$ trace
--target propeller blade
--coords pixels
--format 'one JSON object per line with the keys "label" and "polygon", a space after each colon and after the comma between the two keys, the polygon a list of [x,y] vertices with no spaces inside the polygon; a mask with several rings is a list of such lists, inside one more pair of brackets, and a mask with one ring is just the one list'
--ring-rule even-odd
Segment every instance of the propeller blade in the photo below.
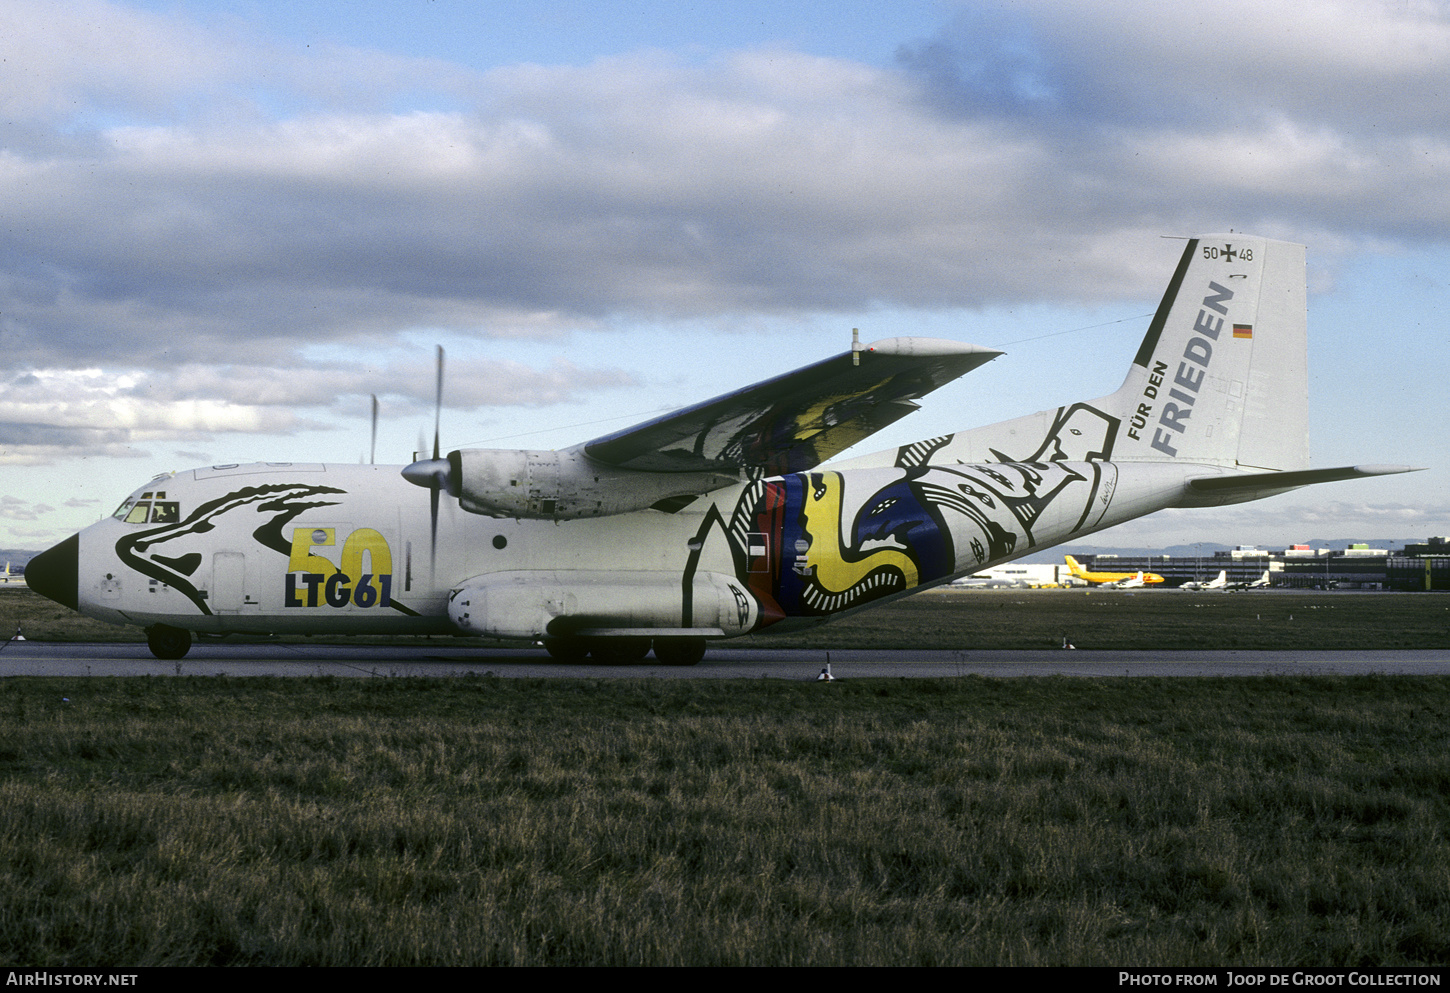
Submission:
{"label": "propeller blade", "polygon": [[430,589],[433,585],[436,566],[436,552],[440,495],[441,486],[434,486],[430,492]]}
{"label": "propeller blade", "polygon": [[[448,481],[446,470],[437,479],[430,496],[430,587],[436,567],[436,554],[440,493]],[[440,431],[445,357],[443,346],[437,345],[437,372],[435,410],[435,432],[433,446],[433,459],[436,464],[440,458]]]}
{"label": "propeller blade", "polygon": [[379,411],[379,406],[376,394],[371,394],[371,445],[369,463],[371,465],[375,464],[376,445]]}
{"label": "propeller blade", "polygon": [[[458,496],[458,470],[451,460],[440,457],[441,447],[441,412],[444,366],[444,349],[438,345],[437,354],[437,380],[435,414],[435,430],[432,459],[418,459],[402,470],[403,477],[413,484],[430,489],[430,579],[436,567],[436,551],[441,493],[446,490],[452,496]],[[419,450],[414,457],[423,455],[426,439],[420,431]]]}
{"label": "propeller blade", "polygon": [[444,372],[444,349],[440,344],[437,348],[437,376],[435,410],[435,432],[432,457],[436,460],[440,458],[440,427]]}

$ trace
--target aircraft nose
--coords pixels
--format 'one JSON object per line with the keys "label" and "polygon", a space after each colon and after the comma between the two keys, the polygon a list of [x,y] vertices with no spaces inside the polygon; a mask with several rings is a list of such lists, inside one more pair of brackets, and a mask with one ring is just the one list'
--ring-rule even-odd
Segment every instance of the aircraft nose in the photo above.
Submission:
{"label": "aircraft nose", "polygon": [[78,557],[79,535],[74,535],[31,559],[25,568],[24,575],[29,588],[51,600],[74,610],[78,609]]}

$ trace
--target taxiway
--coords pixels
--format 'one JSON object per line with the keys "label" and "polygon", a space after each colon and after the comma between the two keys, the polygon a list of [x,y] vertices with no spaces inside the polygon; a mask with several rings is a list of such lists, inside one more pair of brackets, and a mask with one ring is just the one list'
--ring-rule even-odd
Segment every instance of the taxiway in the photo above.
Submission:
{"label": "taxiway", "polygon": [[1219,651],[1149,652],[1138,651],[858,650],[716,648],[696,667],[671,667],[649,660],[630,665],[566,664],[553,661],[541,650],[436,646],[412,647],[266,643],[258,644],[198,643],[182,662],[159,662],[142,644],[0,642],[0,676],[249,676],[426,677],[482,675],[540,678],[746,678],[815,679],[829,662],[834,678],[935,678],[972,675],[995,677],[1064,676],[1097,677],[1150,676],[1252,676],[1294,674],[1450,674],[1450,650],[1320,651]]}

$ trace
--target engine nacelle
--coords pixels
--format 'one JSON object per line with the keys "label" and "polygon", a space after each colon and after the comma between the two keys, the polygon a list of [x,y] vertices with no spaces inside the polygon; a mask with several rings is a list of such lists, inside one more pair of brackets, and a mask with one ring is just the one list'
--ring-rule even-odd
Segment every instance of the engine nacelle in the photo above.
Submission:
{"label": "engine nacelle", "polygon": [[462,583],[449,594],[449,618],[460,632],[471,635],[526,639],[594,634],[725,637],[750,632],[759,618],[759,606],[743,585],[731,577],[715,573],[697,573],[690,585],[687,603],[679,573],[656,571],[566,571],[560,572],[520,571],[483,575]]}
{"label": "engine nacelle", "polygon": [[739,476],[705,472],[664,473],[615,468],[598,463],[575,451],[501,450],[470,449],[449,453],[461,506],[465,511],[495,517],[560,520],[609,516],[646,509],[662,501],[702,494],[739,481]]}

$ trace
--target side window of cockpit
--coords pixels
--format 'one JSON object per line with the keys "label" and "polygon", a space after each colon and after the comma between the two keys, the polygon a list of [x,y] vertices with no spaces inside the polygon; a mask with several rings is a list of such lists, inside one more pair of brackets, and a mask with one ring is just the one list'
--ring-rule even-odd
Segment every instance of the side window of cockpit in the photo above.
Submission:
{"label": "side window of cockpit", "polygon": [[180,518],[179,511],[179,502],[165,500],[165,491],[143,492],[139,499],[129,499],[112,515],[128,524],[160,523],[165,524],[178,522]]}

